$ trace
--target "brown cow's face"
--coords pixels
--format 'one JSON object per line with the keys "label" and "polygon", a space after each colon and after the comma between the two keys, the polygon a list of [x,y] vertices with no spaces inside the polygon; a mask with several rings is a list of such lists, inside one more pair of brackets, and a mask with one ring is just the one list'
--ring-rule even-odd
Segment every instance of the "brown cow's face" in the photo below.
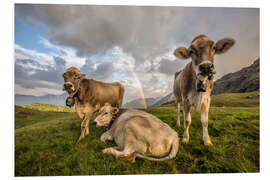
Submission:
{"label": "brown cow's face", "polygon": [[203,38],[199,38],[192,43],[189,49],[189,53],[192,59],[194,69],[197,75],[200,74],[204,75],[202,76],[207,76],[211,74],[214,74],[215,70],[214,67],[214,57],[216,46],[214,42],[210,39],[206,37],[201,37]]}
{"label": "brown cow's face", "polygon": [[216,43],[209,38],[205,35],[199,35],[193,40],[189,48],[187,49],[184,47],[180,47],[175,50],[174,53],[175,56],[181,59],[186,59],[190,57],[192,58],[192,62],[193,68],[196,73],[197,77],[205,77],[210,76],[216,73],[216,71],[214,67],[214,55],[217,54],[221,54],[225,52],[233,46],[235,42],[233,39],[229,38],[225,38],[218,41]]}
{"label": "brown cow's face", "polygon": [[79,87],[79,82],[80,84],[81,79],[85,77],[85,74],[81,74],[79,70],[77,68],[73,67],[70,68],[62,75],[64,79],[64,83],[65,82],[63,86],[63,90],[69,92],[67,93],[72,93],[76,91]]}
{"label": "brown cow's face", "polygon": [[116,115],[118,113],[119,109],[115,107],[113,107],[108,103],[106,103],[99,111],[99,115],[95,118],[94,123],[96,123],[96,126],[99,127],[104,126],[108,126],[110,123],[114,115]]}

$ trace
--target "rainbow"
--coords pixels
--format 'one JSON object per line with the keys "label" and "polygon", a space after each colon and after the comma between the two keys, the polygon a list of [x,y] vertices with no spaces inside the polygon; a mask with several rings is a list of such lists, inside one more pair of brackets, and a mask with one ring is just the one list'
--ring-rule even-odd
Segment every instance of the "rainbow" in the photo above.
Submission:
{"label": "rainbow", "polygon": [[147,110],[147,105],[145,96],[143,88],[141,83],[137,75],[133,69],[129,66],[128,67],[134,78],[139,86],[139,90],[141,95],[145,110],[146,108]]}
{"label": "rainbow", "polygon": [[[131,66],[130,62],[129,64],[128,62],[127,66],[129,70],[133,76],[139,86],[139,90],[141,95],[145,110],[146,108],[147,110],[147,105],[145,96],[143,88],[140,80],[139,79],[139,78]],[[118,47],[115,47],[115,51],[118,55],[119,54],[123,53],[122,49]]]}

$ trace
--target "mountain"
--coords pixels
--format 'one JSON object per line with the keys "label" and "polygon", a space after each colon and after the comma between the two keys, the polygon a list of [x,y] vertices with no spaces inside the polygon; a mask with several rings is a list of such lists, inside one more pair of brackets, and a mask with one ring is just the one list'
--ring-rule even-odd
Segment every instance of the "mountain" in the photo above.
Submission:
{"label": "mountain", "polygon": [[[144,103],[143,99],[139,98],[141,99],[136,99],[131,101],[124,104],[123,107],[128,108],[144,108]],[[146,100],[147,107],[149,107],[160,99],[161,98],[148,98],[144,99]]]}
{"label": "mountain", "polygon": [[[49,104],[65,106],[65,101],[68,96],[68,94],[66,93],[64,93],[60,95],[54,95],[50,94],[42,96],[21,95],[16,94],[15,97],[15,104],[18,105],[29,105],[35,103]],[[123,107],[130,108],[144,108],[144,104],[142,99],[136,99],[134,100],[129,102],[124,105],[123,106]],[[150,106],[154,103],[160,99],[161,98],[146,98],[146,102],[148,108]]]}
{"label": "mountain", "polygon": [[15,104],[18,105],[29,105],[35,103],[52,104],[56,105],[60,105],[65,106],[65,101],[68,96],[68,94],[66,93],[64,93],[60,95],[54,95],[50,94],[42,96],[38,96],[24,95],[20,95],[16,94],[15,97]]}
{"label": "mountain", "polygon": [[253,64],[240,70],[236,72],[225,75],[216,81],[215,80],[214,86],[214,90],[213,88],[212,94],[233,93],[239,93],[257,91],[260,89],[259,70],[260,72],[260,59],[257,59]]}
{"label": "mountain", "polygon": [[157,101],[153,104],[152,103],[151,107],[165,105],[165,104],[169,104],[175,101],[175,97],[174,97],[173,93],[169,93],[169,94]]}

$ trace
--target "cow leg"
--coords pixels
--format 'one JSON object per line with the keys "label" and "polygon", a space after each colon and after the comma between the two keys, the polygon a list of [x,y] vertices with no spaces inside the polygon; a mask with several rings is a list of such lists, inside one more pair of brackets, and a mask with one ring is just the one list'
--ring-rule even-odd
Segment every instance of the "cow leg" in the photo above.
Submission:
{"label": "cow leg", "polygon": [[86,123],[88,120],[88,118],[91,118],[89,116],[85,115],[81,124],[81,133],[79,138],[77,142],[78,142],[85,137],[86,133],[87,129],[86,131],[87,128]]}
{"label": "cow leg", "polygon": [[109,141],[113,140],[113,138],[109,131],[107,131],[101,135],[100,140],[105,143],[107,140],[111,140]]}
{"label": "cow leg", "polygon": [[177,126],[181,127],[180,126],[180,102],[177,102]]}
{"label": "cow leg", "polygon": [[78,140],[79,141],[85,137],[85,135],[89,134],[89,130],[88,128],[89,122],[94,111],[92,108],[91,110],[90,110],[86,112],[85,113],[84,118],[81,124],[81,134]]}
{"label": "cow leg", "polygon": [[107,148],[102,151],[103,153],[107,154],[111,154],[115,156],[115,158],[123,158],[128,160],[132,160],[130,161],[134,162],[136,157],[135,156],[135,151],[129,148],[125,148],[123,151],[119,151],[114,148],[110,147],[112,148]]}
{"label": "cow leg", "polygon": [[203,137],[204,145],[213,145],[210,138],[208,131],[208,115],[210,103],[206,102],[206,104],[202,104],[201,113],[201,120],[203,132]]}
{"label": "cow leg", "polygon": [[89,127],[88,125],[85,129],[85,135],[86,137],[89,133]]}
{"label": "cow leg", "polygon": [[184,132],[182,142],[184,143],[188,143],[189,141],[189,127],[191,123],[190,107],[191,106],[187,103],[183,103],[184,111]]}

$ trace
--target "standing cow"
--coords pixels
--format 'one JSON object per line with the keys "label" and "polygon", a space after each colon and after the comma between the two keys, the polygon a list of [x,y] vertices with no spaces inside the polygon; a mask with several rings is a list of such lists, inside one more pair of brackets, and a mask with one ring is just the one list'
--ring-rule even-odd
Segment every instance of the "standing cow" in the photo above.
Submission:
{"label": "standing cow", "polygon": [[96,81],[92,79],[86,79],[85,76],[87,75],[81,73],[78,69],[74,67],[69,67],[63,76],[65,82],[63,86],[63,90],[67,91],[69,93],[69,97],[65,103],[69,106],[73,106],[75,103],[75,108],[77,113],[82,120],[81,127],[81,134],[78,141],[85,137],[85,135],[89,135],[89,130],[88,126],[91,117],[94,112],[99,110],[103,105],[104,107],[105,102],[109,102],[113,106],[117,107],[121,107],[123,99],[124,92],[124,88],[119,82],[107,83]]}
{"label": "standing cow", "polygon": [[234,39],[228,38],[224,38],[216,42],[216,43],[209,38],[205,35],[199,35],[193,39],[189,48],[181,47],[177,48],[174,52],[175,56],[181,59],[187,59],[191,56],[192,61],[185,66],[185,68],[180,71],[175,73],[173,91],[176,98],[177,104],[177,125],[180,126],[180,103],[181,101],[183,106],[184,120],[184,128],[185,128],[182,141],[185,143],[189,143],[189,127],[191,123],[191,117],[190,113],[191,105],[195,106],[196,110],[200,112],[203,131],[203,140],[205,145],[212,145],[212,143],[208,133],[208,114],[210,105],[211,97],[211,92],[213,88],[213,76],[216,72],[214,66],[214,55],[224,53],[232,47],[235,43]]}

